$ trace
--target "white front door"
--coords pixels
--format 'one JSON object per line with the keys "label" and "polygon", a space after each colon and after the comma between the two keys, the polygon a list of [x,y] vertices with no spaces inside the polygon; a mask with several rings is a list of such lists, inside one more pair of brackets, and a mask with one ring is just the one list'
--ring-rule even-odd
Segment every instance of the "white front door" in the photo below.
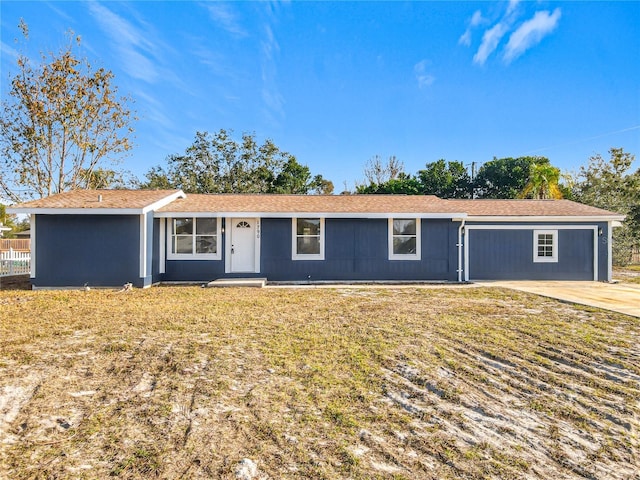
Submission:
{"label": "white front door", "polygon": [[256,267],[256,230],[257,220],[253,218],[232,218],[227,220],[230,224],[230,235],[227,240],[228,244],[227,252],[229,256],[229,272],[240,272],[252,273],[257,272]]}

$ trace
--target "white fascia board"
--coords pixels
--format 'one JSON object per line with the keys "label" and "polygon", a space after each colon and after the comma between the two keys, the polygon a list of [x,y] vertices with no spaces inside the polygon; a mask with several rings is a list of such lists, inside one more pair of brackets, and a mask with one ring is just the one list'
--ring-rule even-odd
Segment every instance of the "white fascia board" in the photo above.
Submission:
{"label": "white fascia board", "polygon": [[186,198],[186,194],[181,190],[180,190],[162,199],[157,201],[152,204],[147,206],[142,209],[143,213],[146,213],[150,211],[154,211],[164,206],[169,204],[179,198]]}
{"label": "white fascia board", "polygon": [[7,207],[7,213],[49,215],[140,215],[144,213],[144,209],[140,208],[136,209],[130,208],[31,208]]}
{"label": "white fascia board", "polygon": [[549,225],[543,222],[544,223],[540,223],[525,225],[493,224],[470,225],[468,223],[463,227],[467,230],[542,230],[556,230],[560,229],[573,230],[597,230],[597,226],[593,225],[560,224],[554,225]]}
{"label": "white fascia board", "polygon": [[605,222],[618,220],[619,221],[623,221],[625,217],[624,215],[615,215],[611,216],[469,216],[466,218],[467,222],[503,222],[507,223],[518,222],[536,222],[540,223],[555,222]]}
{"label": "white fascia board", "polygon": [[460,213],[408,213],[404,212],[374,213],[347,213],[325,212],[191,212],[185,211],[183,212],[155,212],[154,217],[159,218],[190,217],[212,217],[217,216],[231,218],[241,218],[245,217],[256,218],[348,218],[360,219],[362,218],[375,219],[404,218],[439,219],[447,219],[458,220],[462,218],[466,218],[466,214]]}

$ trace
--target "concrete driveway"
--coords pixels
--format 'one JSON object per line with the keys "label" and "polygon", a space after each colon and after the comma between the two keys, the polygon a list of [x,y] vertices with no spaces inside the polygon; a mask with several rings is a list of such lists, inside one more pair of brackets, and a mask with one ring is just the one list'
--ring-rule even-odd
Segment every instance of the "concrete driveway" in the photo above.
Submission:
{"label": "concrete driveway", "polygon": [[544,281],[499,281],[497,282],[481,282],[485,285],[508,288],[570,302],[609,310],[633,316],[640,318],[640,285],[630,284],[611,284],[599,282]]}

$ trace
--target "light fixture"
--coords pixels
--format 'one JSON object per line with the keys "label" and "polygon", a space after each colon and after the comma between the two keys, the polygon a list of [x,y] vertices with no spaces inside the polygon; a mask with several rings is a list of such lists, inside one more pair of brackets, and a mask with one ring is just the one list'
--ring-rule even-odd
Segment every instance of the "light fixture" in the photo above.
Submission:
{"label": "light fixture", "polygon": [[600,227],[598,229],[598,236],[602,236],[603,234],[603,229],[604,228]]}

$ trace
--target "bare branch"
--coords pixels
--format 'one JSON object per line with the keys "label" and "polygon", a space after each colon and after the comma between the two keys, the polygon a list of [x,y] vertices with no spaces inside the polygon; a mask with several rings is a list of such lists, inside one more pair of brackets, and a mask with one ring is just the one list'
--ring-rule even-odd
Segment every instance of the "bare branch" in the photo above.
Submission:
{"label": "bare branch", "polygon": [[[67,190],[81,188],[91,182],[84,181],[85,175],[107,163],[115,163],[132,147],[129,138],[132,131],[129,125],[131,113],[127,107],[128,98],[118,98],[112,72],[102,68],[93,69],[87,60],[76,57],[72,49],[81,42],[69,31],[70,40],[67,46],[56,53],[41,53],[40,64],[34,66],[28,57],[20,55],[17,62],[19,73],[12,78],[11,87],[3,101],[3,115],[0,121],[0,149],[5,173],[0,184],[0,193],[12,199],[21,200],[40,197]],[[22,21],[21,26],[25,39],[28,35],[28,27]]]}

